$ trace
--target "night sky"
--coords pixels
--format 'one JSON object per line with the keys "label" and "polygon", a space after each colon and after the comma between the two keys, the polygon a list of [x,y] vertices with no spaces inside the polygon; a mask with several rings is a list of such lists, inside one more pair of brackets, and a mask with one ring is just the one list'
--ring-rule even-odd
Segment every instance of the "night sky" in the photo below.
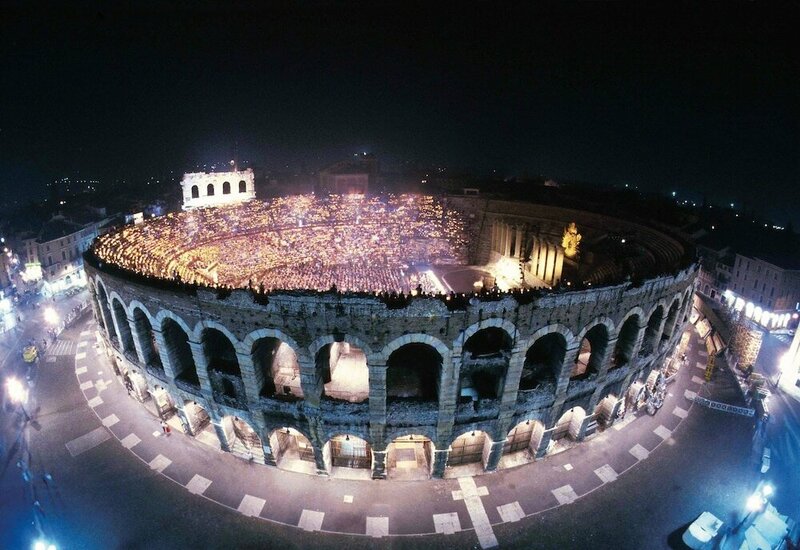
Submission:
{"label": "night sky", "polygon": [[506,175],[539,175],[592,182],[636,185],[648,190],[706,193],[711,201],[744,203],[800,228],[800,66],[796,52],[799,5],[777,9],[753,3],[721,3],[710,6],[661,9],[616,3],[541,7],[528,11],[498,8],[495,3],[472,4],[434,13],[423,4],[310,2],[256,11],[243,4],[177,10],[153,1],[131,11],[114,11],[101,4],[80,3],[74,8],[20,5],[0,9],[0,189],[6,194],[43,188],[45,182],[61,176],[136,177],[230,159],[235,141],[241,157],[267,169],[314,170],[356,151],[370,151],[391,162],[407,160]]}

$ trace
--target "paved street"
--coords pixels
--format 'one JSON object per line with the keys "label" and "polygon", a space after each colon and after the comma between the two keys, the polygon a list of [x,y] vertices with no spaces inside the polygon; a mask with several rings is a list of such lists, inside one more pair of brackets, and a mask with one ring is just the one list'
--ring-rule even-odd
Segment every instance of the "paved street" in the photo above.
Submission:
{"label": "paved street", "polygon": [[[744,404],[731,378],[720,370],[709,384],[703,384],[704,351],[692,332],[688,361],[672,384],[663,408],[654,416],[640,415],[597,435],[585,443],[533,464],[481,476],[420,482],[352,481],[306,476],[246,462],[178,433],[163,438],[156,418],[128,396],[104,357],[98,355],[93,323],[88,317],[66,332],[40,365],[35,389],[40,405],[28,430],[32,453],[32,483],[25,484],[13,463],[3,472],[2,547],[21,547],[33,534],[28,524],[33,513],[31,488],[43,509],[43,526],[64,548],[317,547],[472,547],[545,548],[591,545],[598,548],[676,548],[683,528],[705,509],[734,522],[747,495],[759,478],[752,453],[753,419],[704,408],[690,402],[694,393],[725,403]],[[800,488],[796,480],[780,484],[776,499]],[[45,471],[53,476],[51,482],[41,479]],[[783,472],[776,463],[775,476]]]}

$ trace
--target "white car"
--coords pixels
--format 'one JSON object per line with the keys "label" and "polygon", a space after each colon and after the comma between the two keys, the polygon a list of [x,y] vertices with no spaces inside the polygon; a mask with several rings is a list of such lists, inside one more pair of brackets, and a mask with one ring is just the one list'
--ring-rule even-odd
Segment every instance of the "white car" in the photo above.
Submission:
{"label": "white car", "polygon": [[724,522],[711,513],[706,511],[701,514],[687,529],[684,533],[682,537],[683,542],[690,548],[694,550],[710,550],[714,548],[716,543],[716,538]]}

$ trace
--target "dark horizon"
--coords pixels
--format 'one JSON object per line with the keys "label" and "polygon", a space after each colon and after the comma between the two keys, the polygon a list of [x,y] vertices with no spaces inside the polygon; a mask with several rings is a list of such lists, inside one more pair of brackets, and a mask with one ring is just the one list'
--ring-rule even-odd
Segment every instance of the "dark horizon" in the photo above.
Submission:
{"label": "dark horizon", "polygon": [[690,191],[717,203],[744,205],[800,227],[798,61],[792,45],[798,6],[779,9],[744,3],[721,6],[656,8],[636,5],[590,4],[499,10],[483,5],[463,5],[460,11],[433,13],[419,6],[389,3],[380,7],[320,2],[297,7],[251,9],[240,3],[220,10],[205,5],[193,12],[159,5],[127,11],[80,5],[76,8],[34,9],[24,5],[6,9],[0,25],[3,56],[0,111],[0,190],[7,194],[25,188],[40,192],[55,178],[80,174],[108,179],[141,177],[226,160],[238,143],[238,157],[274,171],[288,165],[311,172],[360,150],[393,162],[409,161],[507,176],[530,175],[631,186],[654,192]]}

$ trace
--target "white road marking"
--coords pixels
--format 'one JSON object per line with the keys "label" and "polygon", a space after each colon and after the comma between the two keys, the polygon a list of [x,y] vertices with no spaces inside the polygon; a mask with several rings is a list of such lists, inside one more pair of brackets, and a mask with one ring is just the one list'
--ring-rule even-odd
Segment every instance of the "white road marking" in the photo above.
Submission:
{"label": "white road marking", "polygon": [[141,439],[133,433],[131,433],[120,441],[124,447],[129,449],[141,442]]}
{"label": "white road marking", "polygon": [[151,469],[161,472],[173,462],[163,455],[159,454],[154,459],[150,461],[149,465]]}
{"label": "white road marking", "polygon": [[93,381],[88,381],[80,384],[79,388],[83,391],[87,390],[93,387],[94,385]]}
{"label": "white road marking", "polygon": [[565,470],[570,471],[574,468],[573,467],[571,464],[567,463],[568,464],[564,464],[564,466],[563,466]]}
{"label": "white road marking", "polygon": [[639,444],[638,444],[631,448],[629,452],[638,460],[643,460],[649,457],[649,451]]}
{"label": "white road marking", "polygon": [[525,517],[525,514],[521,506],[518,501],[516,501],[511,503],[497,507],[498,512],[504,522],[515,522]]}
{"label": "white road marking", "polygon": [[301,529],[308,531],[318,531],[321,529],[325,514],[322,512],[304,509],[303,510],[298,525]]}
{"label": "white road marking", "polygon": [[205,492],[212,482],[209,480],[197,474],[193,476],[193,477],[186,486],[188,491],[193,494],[197,494],[201,495]]}
{"label": "white road marking", "polygon": [[685,390],[684,395],[687,400],[692,401],[693,401],[697,394],[696,392],[689,390]]}
{"label": "white road marking", "polygon": [[672,413],[673,414],[678,417],[683,419],[687,417],[688,415],[688,411],[680,407],[676,406]]}
{"label": "white road marking", "polygon": [[603,483],[607,483],[615,481],[617,479],[618,475],[610,465],[606,464],[606,465],[594,470],[594,472],[600,479]]}
{"label": "white road marking", "polygon": [[454,491],[453,496],[454,500],[464,500],[471,520],[480,544],[483,549],[496,547],[498,543],[488,518],[487,514],[480,497],[488,495],[488,488],[484,486],[478,488],[473,477],[462,477],[457,480],[462,491]]}
{"label": "white road marking", "polygon": [[555,497],[559,504],[569,504],[575,501],[578,497],[571,485],[566,485],[553,490],[551,492]]}
{"label": "white road marking", "polygon": [[258,517],[261,513],[266,502],[264,499],[249,495],[245,495],[242,500],[237,510],[245,516]]}
{"label": "white road marking", "polygon": [[694,383],[703,385],[705,381],[697,376],[692,376],[692,377],[691,381]]}
{"label": "white road marking", "polygon": [[373,537],[378,538],[388,536],[389,532],[389,517],[366,517],[366,534]]}
{"label": "white road marking", "polygon": [[433,517],[435,532],[441,534],[452,534],[462,529],[460,523],[460,521],[457,513],[453,512],[454,513],[437,514],[433,514]]}
{"label": "white road marking", "polygon": [[119,419],[115,414],[111,414],[102,420],[103,425],[107,427],[110,427],[114,425],[119,422]]}
{"label": "white road marking", "polygon": [[671,436],[671,430],[668,429],[662,425],[659,425],[658,427],[653,430],[656,435],[662,439],[666,440],[667,439]]}
{"label": "white road marking", "polygon": [[99,427],[85,434],[66,443],[66,447],[72,456],[75,457],[93,448],[107,440],[111,437],[108,431],[103,427]]}
{"label": "white road marking", "polygon": [[83,366],[85,367],[80,367],[76,368],[76,371],[75,371],[77,375],[81,375],[87,372],[87,367]]}
{"label": "white road marking", "polygon": [[344,495],[343,500],[344,503],[352,504],[354,500],[354,499],[353,495]]}
{"label": "white road marking", "polygon": [[102,398],[100,396],[96,396],[87,402],[89,406],[93,408],[98,406],[104,402]]}

